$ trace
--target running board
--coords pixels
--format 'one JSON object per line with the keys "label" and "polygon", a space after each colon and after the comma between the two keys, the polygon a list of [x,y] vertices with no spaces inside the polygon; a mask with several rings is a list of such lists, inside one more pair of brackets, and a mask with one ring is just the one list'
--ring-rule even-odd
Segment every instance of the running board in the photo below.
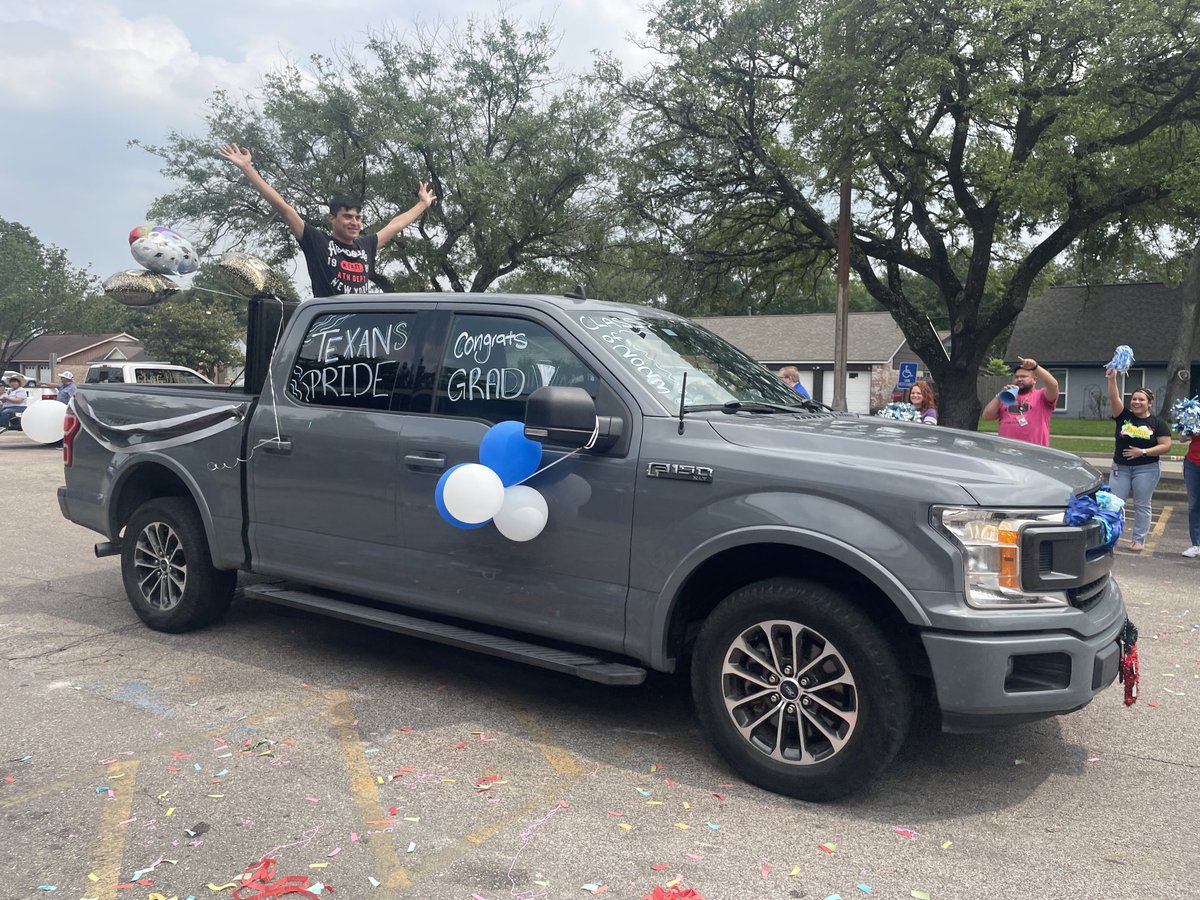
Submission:
{"label": "running board", "polygon": [[280,587],[275,584],[254,584],[241,587],[244,594],[257,599],[367,625],[406,635],[430,640],[576,676],[583,679],[609,685],[637,685],[645,681],[646,670],[636,666],[607,661],[581,653],[532,644],[524,641],[415,617],[394,611],[377,609],[321,595]]}

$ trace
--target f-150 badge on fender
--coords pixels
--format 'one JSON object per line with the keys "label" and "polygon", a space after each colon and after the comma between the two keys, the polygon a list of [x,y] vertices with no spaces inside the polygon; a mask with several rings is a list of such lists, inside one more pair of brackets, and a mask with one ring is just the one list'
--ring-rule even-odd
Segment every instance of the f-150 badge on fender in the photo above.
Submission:
{"label": "f-150 badge on fender", "polygon": [[647,477],[692,481],[706,483],[711,483],[713,479],[713,467],[685,464],[657,462],[648,462],[646,472]]}

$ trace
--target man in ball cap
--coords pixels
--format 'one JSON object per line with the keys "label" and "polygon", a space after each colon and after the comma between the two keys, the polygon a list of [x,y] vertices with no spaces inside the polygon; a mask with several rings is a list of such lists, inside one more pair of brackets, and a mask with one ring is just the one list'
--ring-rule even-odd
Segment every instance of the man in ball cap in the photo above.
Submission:
{"label": "man in ball cap", "polygon": [[[1049,447],[1050,422],[1059,394],[1059,385],[1051,373],[1042,367],[1034,359],[1017,356],[1018,364],[1013,377],[1013,382],[1004,388],[1015,396],[1012,402],[1002,403],[1000,395],[992,398],[982,410],[983,420],[999,420],[998,431],[1000,436],[1024,441]],[[1044,385],[1041,389],[1036,386],[1039,381]]]}
{"label": "man in ball cap", "polygon": [[425,181],[418,184],[418,202],[410,209],[395,216],[374,234],[362,235],[361,200],[338,194],[329,200],[330,233],[310,226],[253,167],[251,151],[234,143],[221,146],[218,153],[244,173],[251,184],[281,218],[299,243],[306,260],[314,297],[367,293],[371,281],[377,280],[375,265],[378,248],[420,217],[437,199]]}
{"label": "man in ball cap", "polygon": [[57,387],[58,391],[54,399],[65,404],[69,404],[76,391],[76,386],[73,379],[73,373],[69,371],[65,370],[59,373],[59,383],[47,382],[38,382],[39,386],[46,387]]}

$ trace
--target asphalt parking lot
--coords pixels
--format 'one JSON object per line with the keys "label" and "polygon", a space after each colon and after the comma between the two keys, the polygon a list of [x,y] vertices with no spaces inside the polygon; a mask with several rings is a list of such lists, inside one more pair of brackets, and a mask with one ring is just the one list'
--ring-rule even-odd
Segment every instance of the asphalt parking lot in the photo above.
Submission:
{"label": "asphalt parking lot", "polygon": [[1186,509],[1162,506],[1145,554],[1118,553],[1117,572],[1141,634],[1142,695],[1127,709],[1116,686],[1079,713],[986,736],[944,735],[928,711],[918,714],[902,755],[884,776],[851,800],[818,806],[771,795],[739,781],[701,735],[683,680],[654,675],[640,688],[612,688],[241,599],[219,625],[189,635],[164,635],[142,627],[124,597],[117,560],[94,558],[95,535],[61,519],[54,494],[62,479],[59,453],[10,434],[0,439],[0,494],[4,526],[0,594],[0,898],[207,898],[272,896],[269,891],[234,893],[246,867],[268,856],[278,861],[272,877],[303,876],[320,895],[485,900],[585,897],[642,898],[657,887],[691,888],[706,900],[765,898],[1179,898],[1196,896],[1200,855],[1194,835],[1200,770],[1200,560],[1185,560]]}

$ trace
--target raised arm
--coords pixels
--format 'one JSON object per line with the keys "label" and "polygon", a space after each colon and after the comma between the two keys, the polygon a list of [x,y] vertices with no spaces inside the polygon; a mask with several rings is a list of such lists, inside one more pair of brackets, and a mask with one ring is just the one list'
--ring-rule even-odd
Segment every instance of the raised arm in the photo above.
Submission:
{"label": "raised arm", "polygon": [[414,222],[438,199],[426,182],[420,182],[418,193],[418,202],[408,210],[395,216],[377,232],[379,246],[381,246],[393,238],[402,230],[410,224]]}
{"label": "raised arm", "polygon": [[1048,404],[1052,407],[1056,405],[1060,390],[1058,382],[1050,372],[1041,366],[1033,359],[1018,357],[1020,367],[1032,371],[1036,380],[1042,384],[1044,395]]}
{"label": "raised arm", "polygon": [[252,155],[249,149],[240,147],[235,142],[220,147],[218,153],[244,173],[250,183],[267,202],[287,226],[294,237],[299,240],[304,233],[304,221],[300,216],[282,197],[257,171],[252,164]]}
{"label": "raised arm", "polygon": [[1114,417],[1120,415],[1124,408],[1124,404],[1117,385],[1117,373],[1115,369],[1106,369],[1107,389],[1112,415]]}

